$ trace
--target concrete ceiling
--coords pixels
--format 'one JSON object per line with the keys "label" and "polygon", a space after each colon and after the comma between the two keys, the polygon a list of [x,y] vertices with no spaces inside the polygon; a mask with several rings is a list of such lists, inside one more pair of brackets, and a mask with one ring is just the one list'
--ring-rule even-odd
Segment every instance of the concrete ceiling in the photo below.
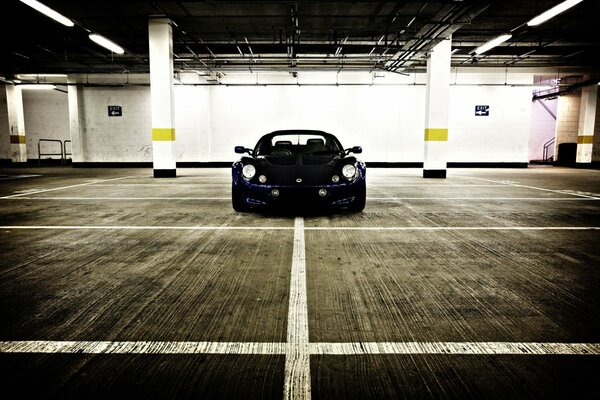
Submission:
{"label": "concrete ceiling", "polygon": [[[0,28],[0,75],[7,77],[20,73],[71,73],[148,72],[148,16],[165,15],[174,21],[174,41],[175,69],[211,72],[281,70],[290,72],[315,69],[407,72],[424,68],[426,53],[441,39],[452,35],[454,49],[452,64],[456,66],[487,66],[580,67],[597,71],[600,66],[600,31],[598,20],[600,6],[596,0],[587,0],[539,27],[526,27],[528,20],[560,2],[556,0],[516,1],[428,1],[376,2],[338,1],[334,2],[300,1],[217,1],[195,2],[165,1],[80,1],[46,0],[45,4],[75,21],[76,26],[68,29],[18,1],[12,0],[3,4],[5,21]],[[120,44],[127,51],[122,55],[113,54],[87,39],[89,31],[98,33]],[[481,56],[474,56],[474,48],[505,32],[513,32],[513,39]]]}

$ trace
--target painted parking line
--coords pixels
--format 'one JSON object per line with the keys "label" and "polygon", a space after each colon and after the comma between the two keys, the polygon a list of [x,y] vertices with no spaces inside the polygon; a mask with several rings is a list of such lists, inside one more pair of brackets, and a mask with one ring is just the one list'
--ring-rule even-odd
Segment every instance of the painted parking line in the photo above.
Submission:
{"label": "painted parking line", "polygon": [[[310,355],[369,355],[373,354],[426,355],[523,355],[548,356],[553,355],[600,356],[600,343],[521,342],[354,342],[348,343],[316,342],[306,345],[306,353]],[[191,342],[169,341],[62,341],[28,340],[26,341],[0,341],[0,353],[9,353],[68,354],[192,354],[269,355],[289,355],[289,343],[237,342]]]}
{"label": "painted parking line", "polygon": [[367,200],[376,201],[386,201],[409,200],[450,200],[473,201],[589,201],[600,200],[600,197],[585,196],[587,197],[367,197]]}
{"label": "painted parking line", "polygon": [[2,180],[6,180],[21,179],[33,177],[38,177],[42,175],[32,174],[34,175],[7,175],[1,174],[0,177],[0,181]]}
{"label": "painted parking line", "polygon": [[590,226],[549,226],[532,227],[516,226],[464,226],[460,227],[442,226],[423,226],[407,227],[409,226],[373,227],[334,226],[332,227],[306,227],[305,230],[349,230],[384,231],[557,231],[561,230],[572,231],[600,230],[600,227]]}
{"label": "painted parking line", "polygon": [[357,343],[313,343],[310,347],[311,354],[328,355],[353,355],[386,354],[425,355],[436,354],[459,355],[579,355],[600,355],[600,343],[555,343],[533,342],[359,342]]}
{"label": "painted parking line", "polygon": [[310,355],[308,349],[309,342],[306,273],[305,241],[304,236],[304,221],[302,217],[296,217],[294,225],[294,237],[292,267],[291,273],[287,330],[286,357],[284,375],[284,399],[311,399],[310,367]]}
{"label": "painted parking line", "polygon": [[[30,197],[31,192],[17,196],[15,195],[8,197],[0,197],[0,200],[8,200],[15,199],[24,200],[87,201],[146,201],[166,200],[189,201],[230,201],[232,197],[94,197],[72,196],[42,196]],[[450,201],[454,200],[467,201],[593,201],[600,200],[600,197],[595,197],[588,196],[584,197],[367,197],[368,201],[401,201],[421,200]]]}
{"label": "painted parking line", "polygon": [[136,176],[126,176],[124,177],[115,178],[109,179],[99,180],[78,184],[61,187],[46,189],[42,189],[29,192],[11,195],[0,197],[0,199],[6,199],[19,197],[30,196],[34,194],[43,193],[53,191],[68,189],[76,187],[86,186],[91,185],[96,183],[112,181],[121,180],[131,178]]}
{"label": "painted parking line", "polygon": [[[392,226],[388,227],[380,226],[369,227],[355,226],[330,226],[324,227],[314,226],[304,227],[304,230],[373,230],[378,231],[382,230],[395,231],[499,231],[507,230],[508,231],[543,231],[574,230],[578,231],[593,230],[600,230],[600,227],[594,226],[541,226],[537,227],[525,226],[459,226],[455,227],[449,226]],[[0,230],[180,230],[184,231],[189,230],[295,230],[295,227],[251,226],[142,226],[108,225],[7,225],[0,226]]]}
{"label": "painted parking line", "polygon": [[506,182],[476,177],[466,176],[462,176],[463,178],[474,179],[493,183],[502,184],[513,187],[519,187],[548,192],[557,193],[565,195],[577,196],[587,198],[598,199],[598,197],[590,195],[568,192],[561,190],[550,189],[533,186],[520,184],[511,182]]}
{"label": "painted parking line", "polygon": [[176,230],[174,231],[180,230],[184,231],[189,230],[269,230],[293,230],[295,227],[278,227],[266,226],[262,227],[258,226],[251,227],[245,226],[137,226],[83,225],[32,225],[8,226],[0,226],[0,230],[84,230]]}
{"label": "painted parking line", "polygon": [[[167,200],[190,201],[202,201],[217,200],[222,201],[224,200],[231,201],[231,197],[92,197],[70,196],[46,196],[28,197],[22,196],[24,197],[18,197],[19,200],[65,200],[67,201],[72,200],[76,201],[91,200],[114,201],[133,201],[156,200]],[[9,198],[0,198],[1,199],[9,200],[14,197]]]}

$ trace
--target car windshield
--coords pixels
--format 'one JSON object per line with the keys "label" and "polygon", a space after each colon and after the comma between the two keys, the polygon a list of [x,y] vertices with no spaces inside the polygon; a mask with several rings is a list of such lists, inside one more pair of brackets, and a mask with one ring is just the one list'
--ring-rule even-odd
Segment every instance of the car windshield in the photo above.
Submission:
{"label": "car windshield", "polygon": [[284,133],[275,135],[268,135],[262,138],[257,145],[256,151],[256,155],[269,156],[282,156],[327,155],[340,153],[344,150],[338,140],[333,136],[314,133]]}

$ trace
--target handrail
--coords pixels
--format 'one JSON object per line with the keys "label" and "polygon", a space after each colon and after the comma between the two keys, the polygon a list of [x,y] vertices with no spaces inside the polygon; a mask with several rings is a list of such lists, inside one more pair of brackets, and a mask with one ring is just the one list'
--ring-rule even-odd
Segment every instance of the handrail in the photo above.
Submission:
{"label": "handrail", "polygon": [[67,152],[66,148],[67,142],[70,143],[71,143],[71,151],[72,151],[72,141],[70,140],[64,140],[63,145],[62,143],[63,155],[63,163],[65,163],[66,165],[67,156],[72,156],[72,153],[70,152]]}
{"label": "handrail", "polygon": [[550,146],[554,145],[556,139],[557,138],[553,137],[544,144],[543,149],[543,161],[551,161],[554,157],[554,153],[552,156],[548,156]]}
{"label": "handrail", "polygon": [[[61,140],[57,139],[39,139],[38,142],[38,164],[41,165],[41,157],[44,156],[54,156],[58,155],[61,156],[61,163],[64,163],[63,143]],[[41,142],[58,142],[60,145],[60,153],[41,153]]]}

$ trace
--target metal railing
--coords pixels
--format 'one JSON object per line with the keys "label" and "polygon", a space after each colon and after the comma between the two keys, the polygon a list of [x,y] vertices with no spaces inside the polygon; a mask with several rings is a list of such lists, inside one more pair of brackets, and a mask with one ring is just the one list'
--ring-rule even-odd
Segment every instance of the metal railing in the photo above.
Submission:
{"label": "metal railing", "polygon": [[65,164],[68,157],[66,156],[72,156],[72,152],[71,152],[67,152],[67,147],[66,149],[67,143],[70,143],[71,145],[71,151],[72,151],[72,141],[70,140],[65,140],[63,143],[63,153],[64,157],[63,161]]}
{"label": "metal railing", "polygon": [[556,138],[552,138],[546,142],[543,147],[543,161],[546,162],[553,161],[554,157],[554,151],[551,156],[550,154],[549,156],[551,146],[553,150]]}
{"label": "metal railing", "polygon": [[[72,155],[72,152],[67,153],[66,148],[66,144],[67,142],[71,143],[71,140],[67,140],[63,141],[58,139],[38,139],[38,164],[41,165],[42,160],[42,156],[60,156],[61,164],[66,164],[66,155]],[[60,153],[42,153],[41,146],[42,142],[47,142],[58,143],[60,147]]]}

